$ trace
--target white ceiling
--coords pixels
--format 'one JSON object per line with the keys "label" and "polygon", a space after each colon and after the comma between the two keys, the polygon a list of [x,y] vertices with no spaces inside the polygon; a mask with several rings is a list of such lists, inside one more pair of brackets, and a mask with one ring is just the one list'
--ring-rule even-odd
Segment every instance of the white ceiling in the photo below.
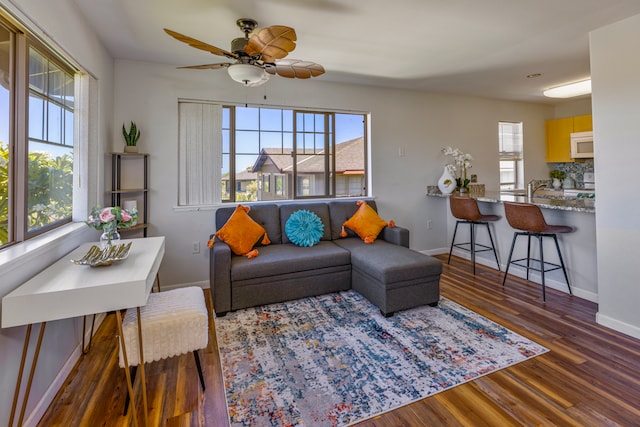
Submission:
{"label": "white ceiling", "polygon": [[[323,65],[327,72],[318,79],[399,88],[541,102],[555,102],[541,96],[543,89],[589,77],[589,31],[640,13],[640,0],[267,0],[74,0],[113,57],[181,66],[228,62],[226,58],[189,47],[165,34],[162,28],[168,28],[227,50],[232,39],[244,36],[235,23],[238,18],[245,17],[256,19],[260,26],[284,25],[296,28],[298,45],[288,58],[312,61]],[[225,70],[202,70],[203,73],[219,73]],[[541,73],[539,78],[526,78],[532,73]]]}

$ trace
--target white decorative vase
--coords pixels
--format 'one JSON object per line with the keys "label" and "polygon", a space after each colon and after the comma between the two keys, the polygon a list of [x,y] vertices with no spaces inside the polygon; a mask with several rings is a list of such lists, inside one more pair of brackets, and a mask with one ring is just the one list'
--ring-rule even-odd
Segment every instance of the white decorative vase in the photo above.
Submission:
{"label": "white decorative vase", "polygon": [[456,182],[455,178],[451,173],[445,165],[442,176],[438,179],[438,186],[442,194],[449,194],[453,192],[456,188]]}
{"label": "white decorative vase", "polygon": [[559,190],[562,186],[562,182],[557,178],[553,178],[552,181],[552,186],[555,190]]}

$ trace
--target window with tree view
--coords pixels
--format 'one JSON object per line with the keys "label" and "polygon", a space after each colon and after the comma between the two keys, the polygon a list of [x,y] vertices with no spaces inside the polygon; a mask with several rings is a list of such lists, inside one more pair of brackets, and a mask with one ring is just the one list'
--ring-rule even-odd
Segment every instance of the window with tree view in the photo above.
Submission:
{"label": "window with tree view", "polygon": [[366,196],[366,114],[305,111],[286,109],[255,107],[223,106],[222,111],[222,168],[221,175],[222,201],[253,201],[308,198]]}
{"label": "window with tree view", "polygon": [[5,48],[0,49],[0,155],[0,246],[21,241],[57,226],[71,221],[72,209],[74,122],[74,71],[56,60],[55,55],[10,26],[0,25],[0,41]]}

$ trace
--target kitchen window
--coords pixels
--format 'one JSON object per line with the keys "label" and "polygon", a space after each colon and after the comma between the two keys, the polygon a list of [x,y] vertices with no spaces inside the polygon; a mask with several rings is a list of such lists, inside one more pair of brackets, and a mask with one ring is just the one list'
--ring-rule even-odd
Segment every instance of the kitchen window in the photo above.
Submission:
{"label": "kitchen window", "polygon": [[499,122],[498,131],[499,153],[499,168],[500,190],[505,190],[524,189],[524,179],[523,136],[523,126],[522,122]]}

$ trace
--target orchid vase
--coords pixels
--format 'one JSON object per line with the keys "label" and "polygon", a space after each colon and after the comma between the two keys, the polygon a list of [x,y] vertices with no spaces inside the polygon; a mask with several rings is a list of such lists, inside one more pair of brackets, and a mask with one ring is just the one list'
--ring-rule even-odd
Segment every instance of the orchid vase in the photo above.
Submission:
{"label": "orchid vase", "polygon": [[442,194],[449,194],[453,192],[456,188],[456,179],[447,166],[445,166],[442,176],[438,179],[438,187]]}

